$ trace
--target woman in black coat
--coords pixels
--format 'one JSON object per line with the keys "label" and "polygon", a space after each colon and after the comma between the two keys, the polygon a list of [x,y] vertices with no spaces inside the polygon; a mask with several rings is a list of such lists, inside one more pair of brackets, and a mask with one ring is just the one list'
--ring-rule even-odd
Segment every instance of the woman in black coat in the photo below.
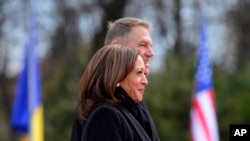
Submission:
{"label": "woman in black coat", "polygon": [[145,73],[145,65],[142,58],[137,50],[131,48],[119,46],[109,45],[98,50],[97,52],[90,61],[85,70],[80,81],[80,99],[78,109],[79,119],[83,124],[82,141],[158,141],[159,139],[153,122],[149,112],[144,109],[140,103],[142,101],[145,88],[148,83]]}

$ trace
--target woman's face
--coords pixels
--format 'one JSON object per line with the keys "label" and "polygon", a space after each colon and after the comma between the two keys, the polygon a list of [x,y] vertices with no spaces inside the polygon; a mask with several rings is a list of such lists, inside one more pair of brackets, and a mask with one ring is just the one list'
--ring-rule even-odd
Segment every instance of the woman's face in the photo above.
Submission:
{"label": "woman's face", "polygon": [[144,92],[145,91],[145,87],[148,83],[145,73],[145,65],[143,60],[141,56],[139,55],[136,60],[135,65],[132,71],[126,76],[124,80],[120,82],[120,85],[135,102],[139,102],[142,101]]}

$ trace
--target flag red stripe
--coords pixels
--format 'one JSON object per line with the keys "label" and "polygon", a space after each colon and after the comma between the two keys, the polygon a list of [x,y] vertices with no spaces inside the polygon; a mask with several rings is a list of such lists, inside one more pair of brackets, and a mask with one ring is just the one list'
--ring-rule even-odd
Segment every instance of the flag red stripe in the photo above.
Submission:
{"label": "flag red stripe", "polygon": [[206,137],[209,141],[211,141],[211,137],[209,131],[207,123],[205,119],[205,116],[201,109],[202,105],[196,97],[195,100],[193,102],[194,109],[197,114],[197,119],[199,119],[201,124],[202,124],[203,130],[205,131]]}

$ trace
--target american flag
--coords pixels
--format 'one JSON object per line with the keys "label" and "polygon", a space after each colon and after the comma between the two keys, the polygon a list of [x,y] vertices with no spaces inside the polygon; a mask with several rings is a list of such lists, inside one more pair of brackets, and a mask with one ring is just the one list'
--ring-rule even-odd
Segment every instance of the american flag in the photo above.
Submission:
{"label": "american flag", "polygon": [[191,116],[191,135],[192,141],[219,141],[218,128],[216,116],[215,103],[215,94],[213,89],[212,78],[212,71],[209,58],[208,42],[206,36],[206,31],[205,22],[203,18],[202,22],[201,31],[201,39],[200,46],[198,54],[198,65],[196,75],[196,89],[192,99]]}

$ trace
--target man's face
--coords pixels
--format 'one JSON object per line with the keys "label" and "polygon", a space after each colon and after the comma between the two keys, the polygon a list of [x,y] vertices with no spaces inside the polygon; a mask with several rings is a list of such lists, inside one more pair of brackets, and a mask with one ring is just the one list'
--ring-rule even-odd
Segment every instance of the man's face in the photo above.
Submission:
{"label": "man's face", "polygon": [[129,35],[129,39],[126,45],[126,46],[134,48],[139,50],[145,64],[146,70],[145,72],[147,76],[149,73],[149,62],[152,58],[154,56],[154,52],[152,48],[152,41],[149,30],[147,28],[140,26],[135,26],[137,27],[133,27],[130,34]]}

